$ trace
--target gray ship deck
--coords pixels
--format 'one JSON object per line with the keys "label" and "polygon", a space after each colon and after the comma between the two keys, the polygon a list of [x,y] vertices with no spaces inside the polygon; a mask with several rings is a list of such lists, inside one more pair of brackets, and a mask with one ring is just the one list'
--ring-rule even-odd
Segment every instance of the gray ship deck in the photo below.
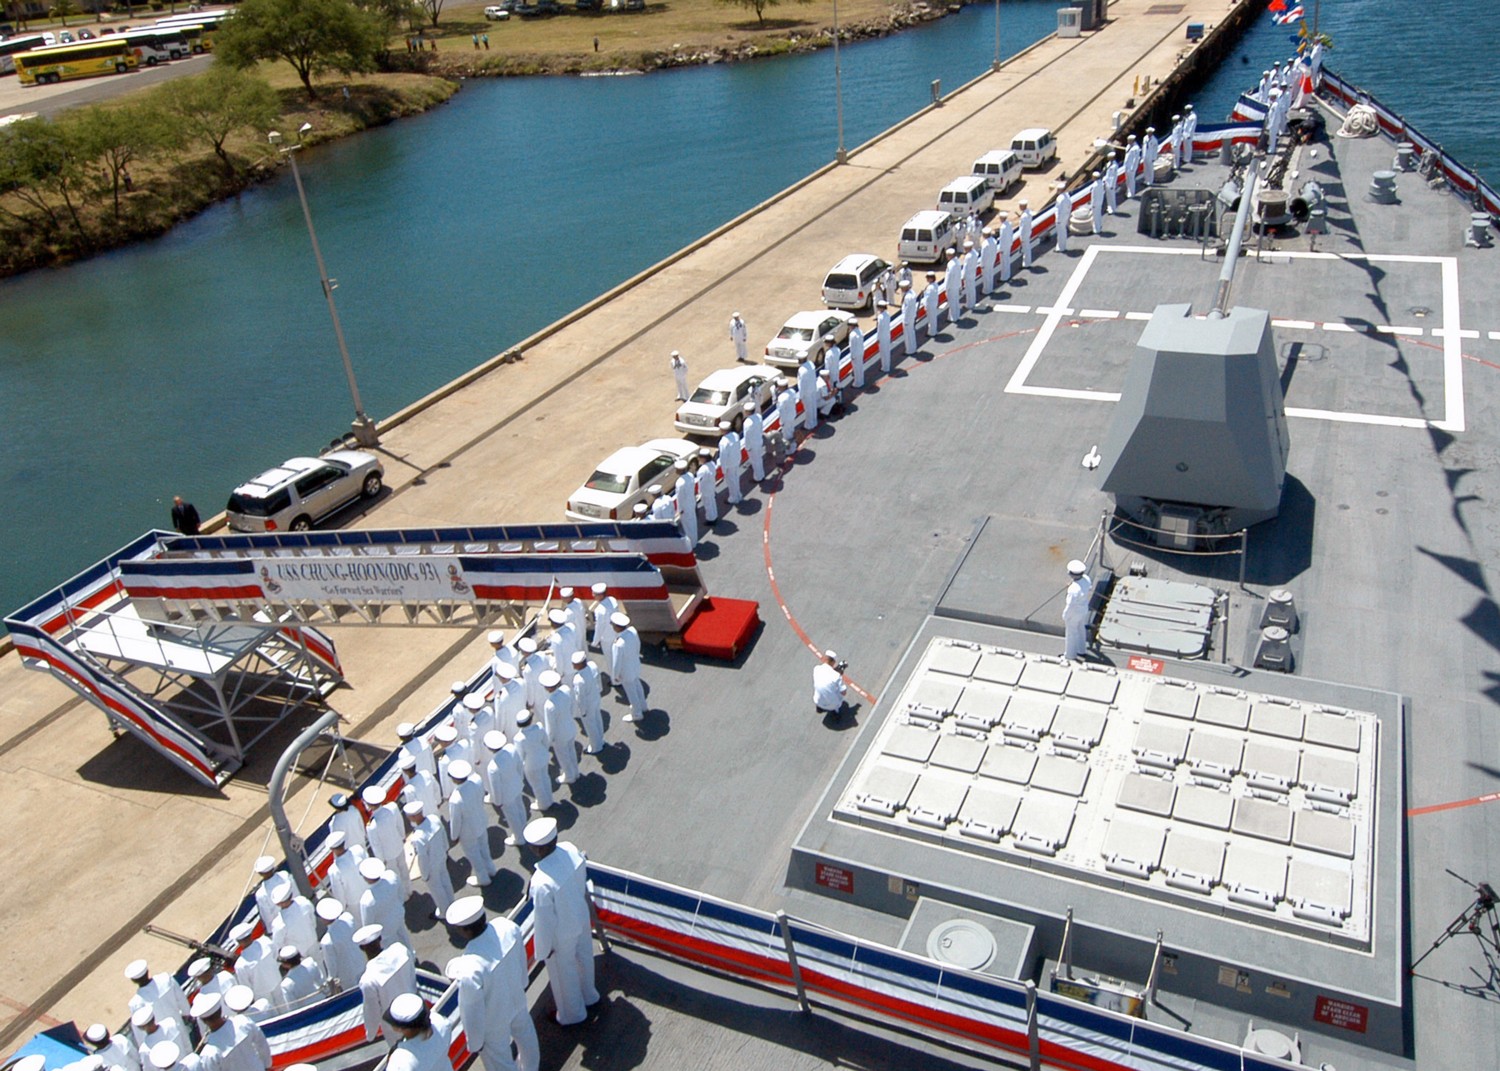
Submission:
{"label": "gray ship deck", "polygon": [[[982,521],[986,549],[977,599],[995,620],[1058,631],[1064,561],[1088,549],[1110,504],[1080,460],[1103,436],[1142,319],[1159,302],[1186,301],[1206,312],[1213,298],[1219,262],[1187,241],[1152,241],[1134,233],[1134,203],[1096,240],[1076,240],[1070,255],[1049,252],[1000,294],[848,403],[845,413],[806,441],[782,473],[721,520],[700,551],[711,591],[762,600],[767,625],[749,653],[731,667],[658,652],[647,667],[651,714],[632,732],[615,718],[610,749],[559,808],[566,833],[600,860],[759,907],[780,909],[866,937],[899,945],[906,921],[784,887],[790,847],[853,746],[854,734],[875,735],[896,693],[896,667],[934,609]],[[1233,559],[1184,560],[1137,548],[1110,546],[1114,563],[1143,562],[1153,575],[1213,584],[1229,592],[1229,631],[1211,655],[1244,664],[1269,589],[1292,589],[1302,616],[1296,675],[1408,696],[1404,771],[1408,824],[1403,868],[1407,959],[1420,955],[1475,898],[1445,867],[1482,882],[1496,856],[1494,726],[1500,621],[1488,578],[1500,524],[1487,483],[1497,457],[1495,250],[1463,247],[1468,206],[1403,174],[1398,206],[1371,205],[1363,196],[1371,172],[1391,165],[1389,142],[1332,140],[1300,165],[1329,191],[1331,234],[1271,241],[1240,264],[1232,304],[1266,307],[1276,322],[1293,442],[1281,517],[1252,530],[1243,589]],[[1335,1036],[1302,1034],[1304,1063],[1453,1069],[1500,1064],[1496,973],[1473,938],[1463,933],[1428,957],[1410,983],[1411,1060],[1383,1055]],[[612,1008],[649,1019],[653,1042],[688,1053],[703,1024],[692,1013],[652,1011],[674,1001],[671,988],[636,990],[651,968],[604,964]],[[852,715],[828,724],[812,714],[809,648],[835,647],[850,663]],[[1153,1018],[1238,1043],[1246,1019],[1173,992],[1169,978]],[[494,903],[513,903],[522,888],[516,852],[507,848]],[[1217,188],[1223,176],[1217,164],[1198,162],[1172,184]],[[596,1066],[595,1042],[587,1039],[559,1057],[563,1066]]]}

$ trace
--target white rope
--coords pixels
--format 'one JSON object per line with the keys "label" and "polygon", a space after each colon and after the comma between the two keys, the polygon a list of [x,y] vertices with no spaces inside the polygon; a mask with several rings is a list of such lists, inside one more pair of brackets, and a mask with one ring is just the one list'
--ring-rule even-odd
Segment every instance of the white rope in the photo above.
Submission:
{"label": "white rope", "polygon": [[1347,138],[1362,138],[1374,136],[1379,133],[1380,128],[1377,114],[1373,107],[1363,104],[1357,104],[1351,107],[1336,136]]}

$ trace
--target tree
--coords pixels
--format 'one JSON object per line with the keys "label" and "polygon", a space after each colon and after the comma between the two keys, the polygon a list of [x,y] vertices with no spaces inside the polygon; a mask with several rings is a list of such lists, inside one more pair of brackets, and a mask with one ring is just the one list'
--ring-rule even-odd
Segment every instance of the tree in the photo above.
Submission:
{"label": "tree", "polygon": [[262,60],[279,59],[292,64],[310,98],[316,98],[312,77],[330,69],[346,73],[373,69],[375,57],[385,45],[378,19],[347,0],[245,0],[238,7],[234,18],[223,21],[214,47],[219,60],[242,70]]}
{"label": "tree", "polygon": [[180,142],[180,134],[153,97],[119,104],[84,108],[68,116],[82,159],[104,164],[103,181],[98,185],[110,194],[115,218],[120,219],[121,193],[130,164],[140,157]]}
{"label": "tree", "polygon": [[264,133],[275,123],[280,113],[280,97],[268,83],[247,72],[215,63],[202,75],[166,82],[153,91],[160,107],[171,116],[186,139],[207,144],[223,164],[228,179],[233,180],[237,173],[235,163],[224,147],[228,137],[237,130],[248,129]]}
{"label": "tree", "polygon": [[0,128],[0,189],[14,193],[21,201],[39,213],[50,231],[61,230],[63,222],[54,205],[54,198],[60,198],[79,236],[85,240],[89,237],[75,203],[88,171],[76,129],[72,124],[35,117]]}
{"label": "tree", "polygon": [[49,12],[52,17],[60,19],[62,27],[68,27],[67,18],[81,14],[79,7],[71,0],[54,0]]}
{"label": "tree", "polygon": [[417,0],[417,5],[430,21],[432,27],[437,28],[444,0]]}
{"label": "tree", "polygon": [[[755,13],[761,26],[765,24],[764,12],[769,7],[778,6],[782,0],[718,0],[718,2],[725,5],[750,9]],[[809,3],[811,0],[795,0],[800,3]]]}

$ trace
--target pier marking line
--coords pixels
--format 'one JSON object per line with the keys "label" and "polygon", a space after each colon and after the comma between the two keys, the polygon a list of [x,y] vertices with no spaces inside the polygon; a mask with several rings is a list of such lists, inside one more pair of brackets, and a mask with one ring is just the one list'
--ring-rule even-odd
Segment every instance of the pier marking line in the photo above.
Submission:
{"label": "pier marking line", "polygon": [[[1454,327],[1432,329],[1431,335],[1442,340],[1445,411],[1442,419],[1436,420],[1299,407],[1286,407],[1286,415],[1307,419],[1408,429],[1434,428],[1456,432],[1465,430],[1461,338],[1480,338],[1480,332],[1458,327],[1461,319],[1456,258],[1392,254],[1344,254],[1290,251],[1276,254],[1292,259],[1438,264],[1443,279],[1443,323]],[[1053,305],[1036,306],[1034,310],[1046,318],[1005,387],[1005,393],[1073,400],[1119,402],[1120,393],[1084,389],[1035,386],[1026,383],[1063,317],[1073,315],[1072,304],[1087,273],[1100,253],[1125,253],[1158,256],[1200,256],[1198,250],[1092,244],[1087,246]],[[1271,319],[1272,326],[1285,329],[1330,331],[1348,333],[1384,333],[1405,336],[1423,336],[1424,329],[1406,326],[1369,325],[1340,321],[1324,322],[1290,319]],[[1115,320],[1120,315],[1109,310],[1082,309],[1077,314],[1089,320]],[[1149,321],[1152,313],[1125,311],[1124,321]],[[1490,332],[1491,337],[1500,337],[1500,332]]]}
{"label": "pier marking line", "polygon": [[1494,802],[1500,799],[1500,792],[1492,792],[1471,798],[1418,807],[1409,808],[1406,813],[1407,817],[1415,817]]}

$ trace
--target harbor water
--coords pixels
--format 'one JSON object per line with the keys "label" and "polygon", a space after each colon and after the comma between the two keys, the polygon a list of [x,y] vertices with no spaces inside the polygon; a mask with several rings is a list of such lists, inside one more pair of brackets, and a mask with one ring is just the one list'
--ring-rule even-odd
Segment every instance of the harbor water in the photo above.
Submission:
{"label": "harbor water", "polygon": [[[837,143],[831,51],[766,61],[670,71],[643,77],[475,80],[442,109],[303,154],[300,163],[368,413],[388,415],[828,162]],[[161,238],[77,265],[0,282],[0,443],[8,463],[0,474],[0,611],[16,607],[151,526],[165,527],[172,494],[184,494],[206,515],[218,511],[233,484],[290,454],[314,452],[347,426],[352,410],[291,178],[285,174]],[[1497,76],[1475,60],[1421,84],[1387,65],[1393,32],[1435,39],[1441,16],[1355,0],[1322,4],[1322,26],[1336,41],[1329,65],[1369,89],[1490,178],[1500,172],[1480,131],[1481,111],[1460,116],[1452,101],[1492,96]],[[985,71],[994,57],[994,9],[982,3],[919,29],[842,49],[844,141],[850,148],[923,107],[933,78],[949,89]],[[1199,97],[1202,115],[1217,119],[1270,62],[1291,52],[1288,31],[1264,17]],[[1056,27],[1053,0],[1005,0],[1001,31],[1006,54],[1021,50]],[[1412,45],[1402,55],[1434,54]]]}

